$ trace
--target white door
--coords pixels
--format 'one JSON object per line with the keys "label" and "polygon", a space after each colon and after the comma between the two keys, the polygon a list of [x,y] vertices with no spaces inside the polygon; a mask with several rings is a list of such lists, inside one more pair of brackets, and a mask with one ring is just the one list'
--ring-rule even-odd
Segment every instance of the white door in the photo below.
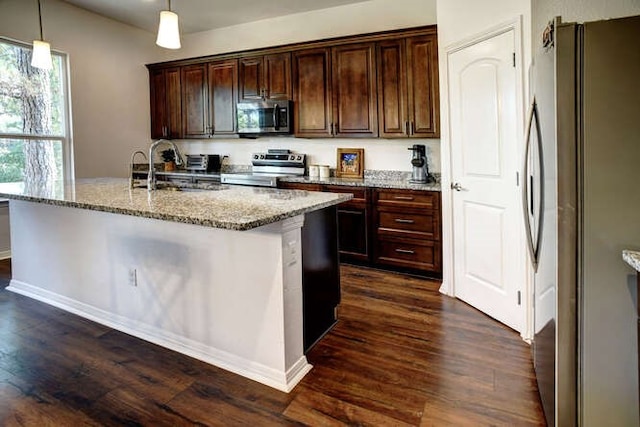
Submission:
{"label": "white door", "polygon": [[520,192],[517,174],[520,166],[518,112],[516,101],[517,80],[514,57],[515,36],[513,29],[448,54],[448,63],[452,185],[454,280],[455,296],[521,333],[524,324],[523,307],[520,303],[520,291],[524,282],[524,258],[526,254],[523,250]]}

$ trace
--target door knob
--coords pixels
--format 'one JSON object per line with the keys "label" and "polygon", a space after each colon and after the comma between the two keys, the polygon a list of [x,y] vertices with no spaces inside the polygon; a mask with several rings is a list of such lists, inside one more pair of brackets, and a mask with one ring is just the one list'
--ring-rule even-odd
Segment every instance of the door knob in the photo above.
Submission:
{"label": "door knob", "polygon": [[456,183],[458,182],[454,183],[451,183],[451,188],[452,190],[461,191],[463,190],[463,188],[460,183]]}

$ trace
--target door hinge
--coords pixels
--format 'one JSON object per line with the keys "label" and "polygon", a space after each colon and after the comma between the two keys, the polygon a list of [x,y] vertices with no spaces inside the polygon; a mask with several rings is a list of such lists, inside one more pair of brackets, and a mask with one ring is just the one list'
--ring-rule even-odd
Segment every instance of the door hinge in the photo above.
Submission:
{"label": "door hinge", "polygon": [[520,307],[521,303],[521,291],[517,291],[517,303]]}
{"label": "door hinge", "polygon": [[513,66],[515,69],[516,65],[516,54],[515,51],[512,55],[513,61]]}

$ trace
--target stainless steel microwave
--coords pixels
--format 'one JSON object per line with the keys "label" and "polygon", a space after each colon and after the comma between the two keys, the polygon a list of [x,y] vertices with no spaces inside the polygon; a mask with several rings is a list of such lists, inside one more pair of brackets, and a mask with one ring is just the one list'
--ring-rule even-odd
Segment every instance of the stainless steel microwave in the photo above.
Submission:
{"label": "stainless steel microwave", "polygon": [[292,119],[293,105],[292,101],[284,100],[264,100],[266,101],[242,102],[237,104],[237,134],[244,135],[279,134],[290,134],[293,130],[293,123]]}

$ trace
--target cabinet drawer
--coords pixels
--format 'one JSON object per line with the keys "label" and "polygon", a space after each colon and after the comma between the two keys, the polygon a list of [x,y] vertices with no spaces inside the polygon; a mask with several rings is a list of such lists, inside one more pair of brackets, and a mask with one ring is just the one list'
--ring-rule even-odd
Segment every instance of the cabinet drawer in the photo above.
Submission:
{"label": "cabinet drawer", "polygon": [[378,219],[377,223],[378,229],[378,235],[393,234],[404,234],[410,237],[433,240],[440,240],[438,215],[431,211],[426,211],[423,213],[415,213],[410,211],[406,211],[378,208]]}
{"label": "cabinet drawer", "polygon": [[363,187],[337,186],[329,185],[325,185],[322,190],[327,192],[342,193],[351,193],[354,197],[350,201],[344,202],[340,204],[341,207],[345,207],[358,208],[365,209],[369,198],[367,188]]}
{"label": "cabinet drawer", "polygon": [[376,202],[378,206],[394,206],[417,207],[431,209],[439,209],[439,193],[431,191],[390,190],[384,189],[386,190],[377,190]]}
{"label": "cabinet drawer", "polygon": [[294,189],[310,191],[322,191],[322,186],[319,184],[308,183],[286,182],[278,182],[278,188],[285,189]]}
{"label": "cabinet drawer", "polygon": [[439,243],[431,241],[419,241],[379,238],[377,243],[376,262],[380,264],[385,264],[408,268],[437,272],[440,273],[440,261],[441,257]]}
{"label": "cabinet drawer", "polygon": [[353,201],[359,200],[360,201],[367,201],[367,188],[365,187],[341,186],[331,185],[325,185],[323,190],[327,192],[344,193],[350,193],[354,195]]}

